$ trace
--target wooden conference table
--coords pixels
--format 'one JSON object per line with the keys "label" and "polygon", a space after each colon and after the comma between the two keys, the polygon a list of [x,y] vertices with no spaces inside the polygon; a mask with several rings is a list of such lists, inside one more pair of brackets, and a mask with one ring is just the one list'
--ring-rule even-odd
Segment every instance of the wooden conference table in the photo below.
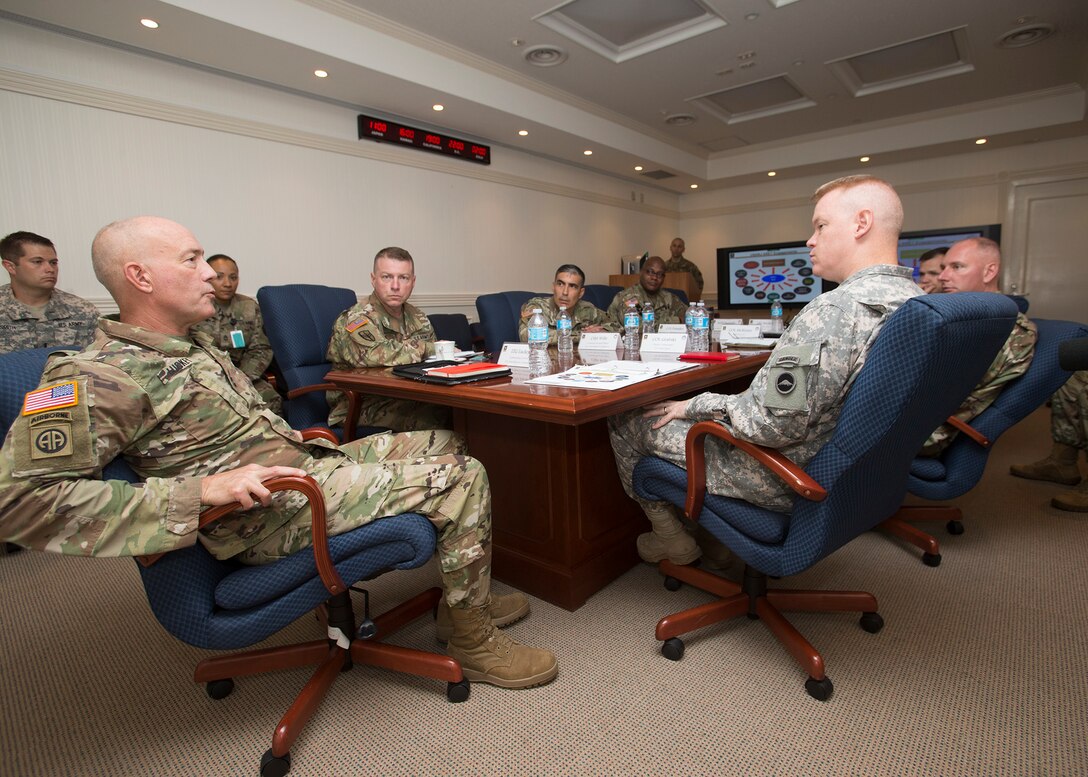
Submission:
{"label": "wooden conference table", "polygon": [[638,505],[625,494],[619,480],[605,422],[608,416],[658,401],[713,390],[720,393],[743,392],[768,355],[762,352],[726,362],[699,363],[696,367],[609,391],[533,385],[525,383],[524,371],[515,370],[515,376],[453,386],[433,385],[394,376],[388,367],[329,372],[326,380],[347,391],[352,400],[345,429],[354,429],[358,417],[357,392],[444,405],[453,409],[454,429],[465,437],[471,455],[480,460],[487,470],[493,499],[493,575],[503,582],[569,610],[576,610],[593,594],[638,562],[634,538],[650,527]]}

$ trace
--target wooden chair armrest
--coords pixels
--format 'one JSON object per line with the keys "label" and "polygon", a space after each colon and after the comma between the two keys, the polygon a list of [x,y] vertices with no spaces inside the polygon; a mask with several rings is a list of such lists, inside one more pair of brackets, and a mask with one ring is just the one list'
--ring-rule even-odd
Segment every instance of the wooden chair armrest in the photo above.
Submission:
{"label": "wooden chair armrest", "polygon": [[968,437],[983,448],[988,448],[991,444],[990,440],[980,432],[975,429],[966,422],[953,416],[948,418],[946,423]]}
{"label": "wooden chair armrest", "polygon": [[811,501],[823,501],[827,495],[826,490],[786,456],[775,449],[738,439],[717,422],[703,421],[692,426],[686,438],[687,484],[686,513],[694,521],[701,512],[706,488],[706,482],[704,441],[707,434],[723,440],[746,453],[761,463],[799,495]]}
{"label": "wooden chair armrest", "polygon": [[331,383],[323,383],[304,386],[289,390],[286,395],[287,399],[293,399],[308,393],[316,391],[342,391],[342,389]]}
{"label": "wooden chair armrest", "polygon": [[325,427],[311,427],[300,431],[303,441],[319,438],[324,439],[334,444],[339,445],[340,441],[335,434],[329,429]]}
{"label": "wooden chair armrest", "polygon": [[[315,480],[309,476],[282,476],[265,481],[264,485],[272,492],[292,490],[301,492],[308,500],[312,517],[312,539],[314,556],[319,575],[330,594],[337,594],[347,589],[332,561],[328,543],[325,503],[323,492]],[[201,513],[199,523],[201,528],[228,515],[241,507],[237,501],[232,503],[208,508]],[[150,566],[163,555],[162,553],[138,557],[138,561],[146,566]]]}

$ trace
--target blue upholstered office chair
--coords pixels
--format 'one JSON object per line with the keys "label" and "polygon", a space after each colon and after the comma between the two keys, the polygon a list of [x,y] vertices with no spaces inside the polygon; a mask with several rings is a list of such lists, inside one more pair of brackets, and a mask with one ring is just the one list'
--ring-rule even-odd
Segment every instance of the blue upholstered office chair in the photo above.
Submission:
{"label": "blue upholstered office chair", "polygon": [[[1008,384],[991,405],[968,424],[951,419],[960,433],[938,457],[916,457],[911,466],[907,487],[910,494],[931,500],[949,500],[958,498],[972,489],[980,481],[992,445],[1000,435],[1039,408],[1073,374],[1058,365],[1058,349],[1062,342],[1088,335],[1088,326],[1068,321],[1037,319],[1038,338],[1032,362],[1022,376]],[[944,520],[951,535],[963,533],[962,511],[954,505],[944,506],[907,505],[882,524],[881,528],[923,550],[923,561],[930,566],[938,566],[941,560],[940,547],[936,538],[907,522],[922,520]]]}
{"label": "blue upholstered office chair", "polygon": [[[326,537],[324,499],[320,488],[311,478],[279,478],[265,483],[273,490],[300,490],[308,497],[314,518],[314,546],[272,564],[254,567],[216,559],[199,544],[141,561],[140,571],[148,600],[155,617],[173,636],[196,647],[211,650],[233,650],[258,643],[315,609],[327,627],[317,640],[204,659],[195,668],[194,681],[206,684],[208,696],[221,700],[234,689],[233,678],[311,665],[318,667],[275,729],[271,747],[261,760],[261,777],[279,777],[290,769],[290,748],[337,677],[356,662],[446,681],[449,701],[464,701],[471,691],[458,663],[449,657],[388,644],[381,641],[419,616],[432,610],[442,593],[433,587],[371,620],[367,596],[362,622],[357,624],[347,586],[394,569],[412,569],[430,561],[435,551],[435,532],[428,519],[413,513],[381,519],[337,537]],[[0,421],[4,435],[21,409],[24,394],[36,386],[51,348],[0,355]],[[106,468],[103,477],[136,481],[135,475],[120,458]],[[201,525],[220,519],[238,505],[208,509],[201,515]]]}
{"label": "blue upholstered office chair", "polygon": [[603,284],[586,284],[584,288],[584,292],[582,300],[588,302],[603,311],[607,311],[616,294],[623,290],[623,286],[614,286]]}
{"label": "blue upholstered office chair", "polygon": [[428,314],[428,319],[434,329],[437,340],[451,340],[455,342],[458,350],[465,351],[473,350],[473,339],[469,322],[466,315],[462,313],[449,313],[445,314]]}
{"label": "blue upholstered office chair", "polygon": [[518,328],[521,308],[531,297],[548,295],[548,292],[508,291],[481,295],[476,300],[476,306],[484,339],[484,352],[497,354],[501,349],[504,342],[519,342]]}
{"label": "blue upholstered office chair", "polygon": [[[333,365],[325,358],[333,324],[340,313],[356,304],[357,296],[351,289],[307,284],[289,284],[281,286],[265,286],[258,290],[257,297],[264,320],[265,330],[274,351],[281,393],[285,393],[284,415],[296,430],[328,425],[329,409],[325,392],[338,390],[324,379]],[[389,429],[359,425],[354,439]],[[342,429],[332,430],[342,440]]]}
{"label": "blue upholstered office chair", "polygon": [[[825,701],[834,690],[821,656],[778,610],[833,611],[862,611],[861,626],[872,633],[883,627],[875,597],[865,592],[769,590],[766,579],[800,573],[893,513],[901,505],[912,457],[935,426],[953,411],[988,366],[1011,329],[1016,310],[1012,302],[999,294],[965,294],[931,295],[910,300],[890,318],[878,336],[845,401],[834,434],[803,470],[776,451],[734,439],[719,423],[703,422],[693,426],[687,440],[687,471],[657,458],[644,458],[634,469],[634,487],[641,498],[678,504],[746,563],[742,585],[696,568],[660,562],[668,587],[677,588],[679,579],[717,595],[720,599],[662,619],[655,630],[665,656],[679,661],[685,648],[678,636],[710,624],[745,614],[761,619],[809,674],[805,689],[815,698]],[[704,440],[707,434],[721,438],[759,460],[798,494],[791,512],[779,513],[736,499],[704,493],[705,475]]]}

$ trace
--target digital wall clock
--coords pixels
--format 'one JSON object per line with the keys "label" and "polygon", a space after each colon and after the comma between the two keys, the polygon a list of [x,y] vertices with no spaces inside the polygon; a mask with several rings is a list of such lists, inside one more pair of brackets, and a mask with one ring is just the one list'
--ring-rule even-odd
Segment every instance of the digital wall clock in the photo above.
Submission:
{"label": "digital wall clock", "polygon": [[483,164],[490,165],[490,146],[457,138],[432,131],[407,126],[393,121],[360,114],[358,118],[358,130],[359,138],[401,144],[440,154],[452,156]]}

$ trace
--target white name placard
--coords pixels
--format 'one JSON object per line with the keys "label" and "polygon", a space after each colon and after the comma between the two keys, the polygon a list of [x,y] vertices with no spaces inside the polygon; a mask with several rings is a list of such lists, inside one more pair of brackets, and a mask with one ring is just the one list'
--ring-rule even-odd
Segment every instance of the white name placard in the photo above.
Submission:
{"label": "white name placard", "polygon": [[726,325],[722,330],[718,339],[728,339],[733,340],[738,339],[757,338],[762,336],[761,327],[757,324],[751,325]]}
{"label": "white name placard", "polygon": [[527,368],[529,365],[529,345],[526,343],[518,343],[508,342],[503,344],[500,353],[497,364],[513,367],[523,367]]}
{"label": "white name placard", "polygon": [[676,324],[661,324],[658,328],[658,333],[681,333],[686,335],[686,325],[682,323]]}
{"label": "white name placard", "polygon": [[646,333],[642,340],[640,351],[648,351],[656,353],[682,353],[686,350],[687,342],[686,332],[678,333],[666,332]]}
{"label": "white name placard", "polygon": [[583,332],[580,338],[578,347],[579,351],[586,350],[600,351],[605,350],[609,350],[616,351],[619,346],[620,333],[596,332],[589,333]]}

